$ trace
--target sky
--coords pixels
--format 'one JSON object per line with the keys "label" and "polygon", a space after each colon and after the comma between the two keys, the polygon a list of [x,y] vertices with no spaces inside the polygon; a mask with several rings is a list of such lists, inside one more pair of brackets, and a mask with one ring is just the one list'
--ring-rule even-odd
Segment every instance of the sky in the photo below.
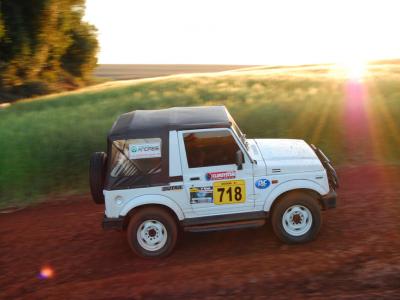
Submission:
{"label": "sky", "polygon": [[267,65],[319,63],[342,63],[400,57],[400,0],[390,0],[349,0],[345,1],[339,0],[265,0],[261,1],[249,0],[141,0],[87,0],[85,19],[97,27],[100,46],[99,63],[134,64],[261,64]]}

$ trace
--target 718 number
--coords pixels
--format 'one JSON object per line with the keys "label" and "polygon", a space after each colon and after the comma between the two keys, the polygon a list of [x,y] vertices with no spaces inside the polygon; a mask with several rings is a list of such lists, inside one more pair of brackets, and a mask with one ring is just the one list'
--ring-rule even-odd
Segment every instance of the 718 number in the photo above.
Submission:
{"label": "718 number", "polygon": [[225,194],[229,197],[228,199],[229,202],[233,202],[233,200],[237,201],[241,201],[243,198],[242,191],[241,187],[238,186],[233,189],[232,188],[232,187],[225,188],[221,187],[222,188],[217,188],[217,190],[220,194],[219,202],[224,202],[224,194]]}

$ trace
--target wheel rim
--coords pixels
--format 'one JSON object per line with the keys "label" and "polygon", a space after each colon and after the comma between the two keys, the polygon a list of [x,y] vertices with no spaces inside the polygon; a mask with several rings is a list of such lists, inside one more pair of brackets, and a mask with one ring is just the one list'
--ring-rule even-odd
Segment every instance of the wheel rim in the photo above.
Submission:
{"label": "wheel rim", "polygon": [[300,236],[306,234],[310,230],[313,221],[311,211],[307,207],[300,205],[294,205],[286,209],[282,217],[282,224],[285,231],[289,234],[293,236]]}
{"label": "wheel rim", "polygon": [[146,220],[138,227],[137,234],[137,241],[141,247],[148,251],[156,251],[161,249],[166,244],[167,240],[167,231],[165,226],[160,222],[156,220]]}

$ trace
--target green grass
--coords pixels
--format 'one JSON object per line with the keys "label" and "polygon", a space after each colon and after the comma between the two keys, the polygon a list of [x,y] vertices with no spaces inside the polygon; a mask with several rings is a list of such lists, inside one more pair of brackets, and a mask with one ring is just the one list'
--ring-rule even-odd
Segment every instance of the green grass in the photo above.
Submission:
{"label": "green grass", "polygon": [[[250,137],[300,138],[317,144],[339,164],[373,162],[377,160],[387,163],[400,163],[399,147],[400,107],[400,64],[392,63],[372,66],[371,73],[365,84],[368,90],[367,113],[372,136],[354,136],[360,142],[358,150],[348,149],[348,137],[346,125],[346,80],[340,72],[332,73],[329,66],[308,66],[292,68],[266,68],[259,67],[225,73],[190,76],[175,76],[154,80],[142,80],[121,84],[111,84],[111,88],[93,88],[79,92],[16,103],[0,112],[0,206],[29,203],[44,196],[56,193],[83,192],[88,191],[88,163],[91,152],[106,149],[106,134],[119,114],[132,110],[164,108],[173,106],[226,105],[241,128]],[[367,148],[377,154],[371,156]]]}

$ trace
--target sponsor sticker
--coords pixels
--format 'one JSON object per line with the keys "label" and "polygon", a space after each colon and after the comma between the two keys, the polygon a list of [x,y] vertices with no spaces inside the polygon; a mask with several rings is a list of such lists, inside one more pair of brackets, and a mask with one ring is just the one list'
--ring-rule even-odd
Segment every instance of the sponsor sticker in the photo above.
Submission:
{"label": "sponsor sticker", "polygon": [[269,187],[271,183],[270,182],[269,180],[265,178],[260,178],[262,179],[258,179],[255,183],[256,188],[261,189],[265,189]]}
{"label": "sponsor sticker", "polygon": [[236,171],[223,171],[221,172],[211,172],[207,173],[206,178],[208,180],[219,180],[232,179],[236,178]]}
{"label": "sponsor sticker", "polygon": [[213,187],[209,186],[205,187],[194,187],[190,188],[190,203],[192,204],[211,203],[213,202]]}
{"label": "sponsor sticker", "polygon": [[156,158],[161,157],[161,140],[160,142],[156,142],[139,144],[129,144],[129,159],[139,159],[152,158]]}

